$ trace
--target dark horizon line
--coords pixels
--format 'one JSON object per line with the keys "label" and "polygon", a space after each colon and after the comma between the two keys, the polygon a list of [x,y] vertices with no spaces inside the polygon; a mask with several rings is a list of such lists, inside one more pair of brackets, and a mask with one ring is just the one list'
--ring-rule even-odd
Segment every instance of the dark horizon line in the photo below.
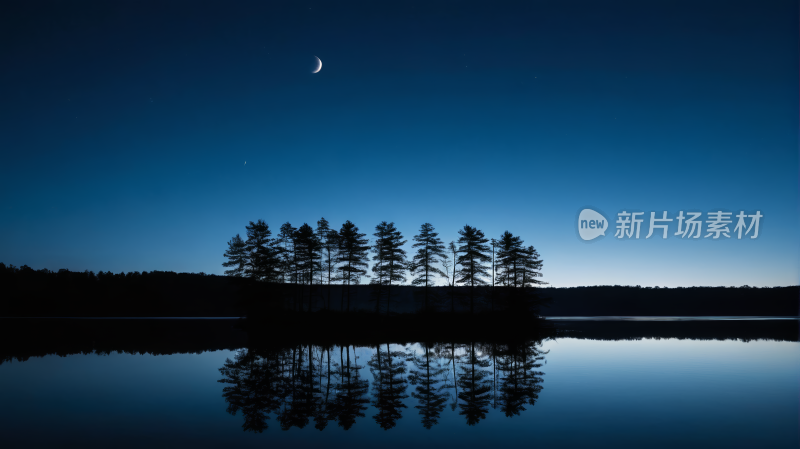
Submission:
{"label": "dark horizon line", "polygon": [[[105,272],[101,270],[96,273],[90,270],[78,271],[74,271],[64,268],[55,271],[47,268],[42,268],[37,270],[24,264],[21,266],[17,266],[0,262],[0,269],[15,269],[20,271],[28,269],[34,272],[46,272],[55,274],[63,272],[92,275],[96,277],[101,273],[105,275],[117,276],[163,274],[185,275],[207,277],[221,277],[256,282],[264,282],[245,277],[233,276],[201,272],[182,272],[155,270],[147,271],[132,271],[115,273],[109,270]],[[721,285],[715,286],[707,285],[703,285],[668,287],[632,285],[610,284],[586,285],[562,287],[556,287],[551,285],[534,287],[528,287],[526,288],[549,289],[572,289],[606,287],[607,288],[634,288],[656,290],[669,290],[703,288],[758,289],[770,289],[800,287],[800,283],[792,285],[785,285],[765,286],[761,287],[745,285],[741,286],[727,286]],[[396,286],[417,287],[409,283],[410,284],[398,284]],[[432,285],[431,288],[440,287],[444,287],[451,288],[447,285]],[[292,283],[283,283],[279,282],[275,284],[280,284],[295,285]],[[326,284],[315,284],[319,286],[323,286]],[[360,285],[371,285],[369,284],[357,284]],[[492,285],[483,285],[490,287]],[[335,285],[343,285],[336,283]]]}

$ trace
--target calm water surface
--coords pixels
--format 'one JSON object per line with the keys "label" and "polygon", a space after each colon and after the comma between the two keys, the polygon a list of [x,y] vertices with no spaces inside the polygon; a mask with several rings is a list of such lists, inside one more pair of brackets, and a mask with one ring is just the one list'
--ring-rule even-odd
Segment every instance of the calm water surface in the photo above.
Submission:
{"label": "calm water surface", "polygon": [[191,354],[153,355],[120,353],[33,357],[24,362],[8,361],[0,365],[0,422],[4,447],[103,446],[240,446],[301,447],[334,446],[435,447],[450,446],[573,447],[798,447],[798,405],[800,370],[800,344],[795,341],[767,341],[647,339],[606,341],[570,338],[507,344],[460,343],[385,345],[376,347],[289,345],[262,350],[244,348]]}

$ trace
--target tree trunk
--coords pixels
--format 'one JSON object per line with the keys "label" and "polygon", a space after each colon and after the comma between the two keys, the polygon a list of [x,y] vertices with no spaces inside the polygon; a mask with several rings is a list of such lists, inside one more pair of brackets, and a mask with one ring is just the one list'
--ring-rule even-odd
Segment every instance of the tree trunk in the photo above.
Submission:
{"label": "tree trunk", "polygon": [[471,262],[470,266],[472,275],[471,278],[470,299],[470,313],[474,315],[474,262]]}
{"label": "tree trunk", "polygon": [[427,254],[427,250],[426,252],[425,269],[425,283],[424,306],[424,312],[428,312],[428,289],[429,263]]}
{"label": "tree trunk", "polygon": [[[313,292],[313,268],[310,268],[309,273],[309,297],[308,310],[309,314],[312,310]],[[312,258],[312,262],[313,264],[313,260]]]}
{"label": "tree trunk", "polygon": [[327,302],[327,310],[330,311],[331,309],[331,281],[332,267],[330,257],[329,255],[328,266],[328,275],[327,284],[328,286],[327,291],[328,295]]}
{"label": "tree trunk", "polygon": [[387,315],[389,314],[391,298],[391,286],[393,271],[393,262],[390,262],[389,279],[389,281],[387,291]]}
{"label": "tree trunk", "polygon": [[346,310],[349,314],[350,302],[350,298],[351,292],[350,285],[352,276],[351,265],[351,261],[348,261],[348,272],[347,293],[347,306]]}

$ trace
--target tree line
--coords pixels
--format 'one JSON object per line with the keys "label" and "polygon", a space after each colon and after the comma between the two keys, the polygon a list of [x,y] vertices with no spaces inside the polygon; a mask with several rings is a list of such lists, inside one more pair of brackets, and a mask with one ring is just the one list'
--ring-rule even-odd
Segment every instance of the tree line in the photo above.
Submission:
{"label": "tree line", "polygon": [[35,270],[25,265],[18,267],[0,262],[0,316],[240,316],[244,314],[243,302],[250,296],[255,297],[268,289],[260,283],[250,280],[198,273],[180,273],[160,271],[104,272],[58,270],[54,271],[44,269]]}
{"label": "tree line", "polygon": [[[438,278],[444,279],[451,289],[458,285],[469,287],[469,310],[474,313],[477,288],[483,286],[525,288],[545,284],[541,279],[543,262],[536,249],[508,231],[504,232],[498,239],[488,239],[480,229],[467,225],[458,231],[459,238],[446,246],[431,223],[424,223],[413,237],[413,255],[409,258],[403,247],[407,242],[393,222],[382,221],[375,228],[372,242],[348,219],[339,230],[332,229],[326,218],[320,218],[315,229],[305,223],[297,229],[288,222],[282,224],[276,236],[264,220],[252,221],[246,226],[246,240],[238,234],[227,243],[224,266],[228,276],[251,278],[260,281],[299,286],[299,296],[295,308],[299,311],[312,309],[311,291],[314,285],[343,284],[340,310],[350,310],[351,286],[359,284],[366,278],[373,287],[372,300],[378,313],[384,303],[388,313],[392,302],[392,287],[411,281],[411,285],[423,287],[422,300],[424,310],[430,310],[434,299],[430,289]],[[330,287],[325,308],[331,309]],[[305,286],[309,287],[308,300],[305,307]],[[455,311],[455,292],[451,300],[451,309]],[[368,271],[370,257],[373,262],[370,275]]]}

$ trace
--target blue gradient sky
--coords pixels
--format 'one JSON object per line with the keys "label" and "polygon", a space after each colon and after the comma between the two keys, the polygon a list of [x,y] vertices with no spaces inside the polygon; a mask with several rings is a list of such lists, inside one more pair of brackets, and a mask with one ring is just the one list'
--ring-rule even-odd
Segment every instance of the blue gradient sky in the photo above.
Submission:
{"label": "blue gradient sky", "polygon": [[[284,222],[313,224],[323,215],[337,228],[348,218],[370,235],[378,221],[393,221],[409,239],[428,220],[448,242],[467,223],[495,238],[507,229],[536,247],[544,260],[544,279],[556,286],[615,284],[674,286],[705,285],[787,285],[800,283],[798,187],[798,6],[796,2],[691,2],[379,2],[240,2],[235,5],[195,2],[5,3],[0,11],[0,261],[35,268],[118,271],[169,270],[221,274],[226,242],[250,221],[262,218],[275,230]],[[576,238],[576,215],[587,204],[605,212],[612,221],[619,210],[659,211],[762,211],[759,239],[644,240],[619,242],[610,235],[589,245]],[[322,72],[310,74],[313,54],[323,59]]]}

